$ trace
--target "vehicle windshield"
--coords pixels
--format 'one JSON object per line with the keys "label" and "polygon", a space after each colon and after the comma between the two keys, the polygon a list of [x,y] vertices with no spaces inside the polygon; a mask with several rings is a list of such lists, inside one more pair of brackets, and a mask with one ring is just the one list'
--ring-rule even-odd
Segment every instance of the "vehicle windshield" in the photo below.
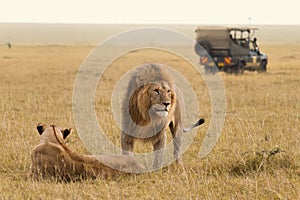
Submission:
{"label": "vehicle windshield", "polygon": [[249,39],[250,35],[250,31],[248,30],[241,30],[237,29],[233,29],[229,31],[232,38],[233,39]]}
{"label": "vehicle windshield", "polygon": [[250,35],[250,31],[246,30],[231,30],[230,33],[230,37],[235,44],[236,42],[236,44],[245,48],[249,48],[249,41]]}

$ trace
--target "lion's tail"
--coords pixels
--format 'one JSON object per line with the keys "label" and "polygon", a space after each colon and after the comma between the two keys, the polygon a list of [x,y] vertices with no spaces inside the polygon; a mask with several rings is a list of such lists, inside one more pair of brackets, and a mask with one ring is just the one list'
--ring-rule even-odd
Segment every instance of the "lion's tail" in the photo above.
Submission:
{"label": "lion's tail", "polygon": [[194,128],[204,123],[206,121],[203,119],[199,119],[198,121],[189,127],[187,128],[183,128],[183,132],[188,132],[192,130]]}

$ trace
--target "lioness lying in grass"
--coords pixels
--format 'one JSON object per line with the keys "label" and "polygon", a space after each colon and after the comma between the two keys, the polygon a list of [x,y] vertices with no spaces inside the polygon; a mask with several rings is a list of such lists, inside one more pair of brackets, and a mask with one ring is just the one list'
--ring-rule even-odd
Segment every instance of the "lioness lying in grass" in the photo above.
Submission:
{"label": "lioness lying in grass", "polygon": [[[72,180],[80,180],[89,178],[104,177],[116,177],[114,176],[125,174],[125,171],[134,171],[141,172],[144,168],[135,161],[133,157],[121,155],[113,155],[97,156],[97,159],[91,155],[80,155],[74,152],[68,147],[66,145],[64,141],[72,131],[72,129],[65,129],[63,130],[53,125],[48,126],[40,123],[37,126],[37,130],[41,136],[40,143],[34,149],[31,156],[32,161],[31,168],[31,177],[36,180],[51,178],[57,180],[69,181]],[[112,168],[102,163],[109,163]]]}

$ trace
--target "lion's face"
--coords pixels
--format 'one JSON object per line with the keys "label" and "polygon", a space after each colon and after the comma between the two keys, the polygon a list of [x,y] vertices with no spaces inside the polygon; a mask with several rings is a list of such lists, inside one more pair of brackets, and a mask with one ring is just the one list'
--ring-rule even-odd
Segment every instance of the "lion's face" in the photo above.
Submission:
{"label": "lion's face", "polygon": [[149,109],[151,117],[153,113],[157,116],[153,116],[155,117],[159,116],[160,117],[167,117],[171,109],[174,105],[174,93],[171,89],[171,88],[167,82],[155,82],[157,83],[152,83],[149,85],[148,92],[150,102]]}
{"label": "lion's face", "polygon": [[154,65],[148,65],[137,68],[128,86],[127,96],[125,97],[123,107],[123,114],[122,119],[123,129],[127,132],[139,132],[138,130],[134,130],[137,124],[142,127],[145,127],[151,124],[155,126],[163,126],[167,125],[169,121],[173,118],[174,112],[176,108],[176,101],[175,86],[171,76],[167,72],[162,66],[153,64]]}

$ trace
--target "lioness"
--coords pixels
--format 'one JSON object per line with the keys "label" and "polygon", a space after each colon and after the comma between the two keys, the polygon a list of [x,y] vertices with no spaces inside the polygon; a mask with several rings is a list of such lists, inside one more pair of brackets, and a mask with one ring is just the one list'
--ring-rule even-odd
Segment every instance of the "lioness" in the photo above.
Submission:
{"label": "lioness", "polygon": [[103,177],[112,177],[123,174],[127,171],[136,171],[140,172],[144,169],[141,165],[137,164],[133,158],[129,156],[117,155],[108,155],[95,157],[90,155],[80,155],[74,152],[68,147],[66,145],[64,141],[72,131],[72,129],[61,129],[53,125],[49,126],[39,123],[37,129],[40,135],[40,144],[34,148],[31,157],[32,161],[31,168],[31,177],[36,180],[48,178],[53,178],[57,180],[62,180],[66,181],[90,178]]}
{"label": "lioness", "polygon": [[204,120],[202,119],[188,129],[183,129],[182,124],[182,103],[180,97],[179,90],[175,90],[175,85],[172,78],[162,66],[158,64],[147,64],[138,68],[133,75],[129,82],[126,95],[122,107],[122,121],[121,146],[123,154],[132,154],[135,140],[138,139],[143,141],[152,143],[154,152],[153,168],[156,169],[161,168],[163,164],[163,159],[164,149],[166,145],[166,136],[165,132],[168,126],[169,127],[172,135],[174,148],[174,156],[179,164],[181,161],[181,131],[188,131],[192,128],[204,123]]}

